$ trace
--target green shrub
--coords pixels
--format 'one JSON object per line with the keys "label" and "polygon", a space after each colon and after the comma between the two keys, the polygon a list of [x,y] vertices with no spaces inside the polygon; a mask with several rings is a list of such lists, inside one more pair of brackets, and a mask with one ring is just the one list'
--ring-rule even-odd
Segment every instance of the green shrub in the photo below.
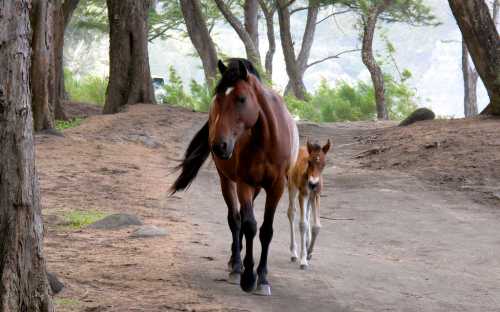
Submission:
{"label": "green shrub", "polygon": [[65,215],[65,218],[68,223],[70,227],[77,229],[83,228],[105,217],[107,215],[101,212],[95,211],[71,211]]}
{"label": "green shrub", "polygon": [[70,101],[90,103],[102,106],[105,102],[106,93],[106,89],[108,84],[108,79],[106,78],[93,75],[89,75],[84,77],[78,80],[74,75],[69,69],[65,69],[64,74],[65,88],[69,95]]}
{"label": "green shrub", "polygon": [[79,125],[83,122],[83,118],[82,118],[77,117],[67,121],[63,120],[56,120],[55,124],[55,128],[60,131],[78,126]]}

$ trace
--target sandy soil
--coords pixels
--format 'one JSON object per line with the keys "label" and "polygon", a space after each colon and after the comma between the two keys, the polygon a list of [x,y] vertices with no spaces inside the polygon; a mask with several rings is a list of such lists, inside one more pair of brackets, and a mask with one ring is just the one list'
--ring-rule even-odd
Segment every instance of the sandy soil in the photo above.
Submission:
{"label": "sandy soil", "polygon": [[[309,123],[300,124],[301,137],[333,138],[334,146],[325,171],[325,189],[322,200],[323,226],[310,270],[302,271],[288,260],[288,225],[285,196],[278,209],[270,258],[270,281],[273,287],[273,297],[266,298],[245,294],[236,286],[226,283],[230,238],[226,220],[226,212],[212,162],[207,163],[188,192],[167,198],[166,191],[174,176],[169,174],[193,135],[206,119],[206,115],[168,106],[136,105],[124,113],[108,116],[91,116],[76,128],[64,131],[65,137],[36,135],[37,158],[46,228],[45,249],[49,270],[58,274],[67,287],[55,298],[58,311],[495,311],[500,307],[500,253],[498,235],[500,212],[490,198],[498,185],[498,167],[488,167],[498,163],[498,121],[457,121],[424,123],[402,129],[389,122],[361,122],[317,125]],[[111,231],[70,228],[64,225],[63,215],[74,210],[133,213],[147,223],[168,229],[168,236],[154,239],[132,239],[128,237],[134,227]],[[482,181],[480,187],[466,190],[453,179],[434,180],[444,175],[454,176],[465,175],[469,181]],[[264,195],[260,195],[256,204],[257,218],[261,220]],[[476,165],[479,158],[485,161]]]}

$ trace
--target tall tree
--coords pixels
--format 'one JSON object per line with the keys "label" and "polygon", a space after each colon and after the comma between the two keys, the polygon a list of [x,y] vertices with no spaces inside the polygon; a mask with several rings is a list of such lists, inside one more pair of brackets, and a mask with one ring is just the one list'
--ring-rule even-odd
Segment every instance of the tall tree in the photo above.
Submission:
{"label": "tall tree", "polygon": [[259,49],[258,34],[258,0],[244,0],[244,25],[231,10],[224,0],[214,0],[222,14],[235,31],[243,43],[245,47],[247,57],[253,64],[259,68],[262,68]]}
{"label": "tall tree", "polygon": [[103,111],[105,113],[115,113],[120,111],[123,106],[131,104],[142,103],[155,103],[154,91],[150,72],[148,52],[148,15],[152,5],[152,0],[139,1],[131,0],[107,0],[108,14],[110,29],[110,67],[109,82],[106,97],[106,102]]}
{"label": "tall tree", "polygon": [[500,115],[500,44],[499,35],[487,5],[483,0],[473,0],[467,1],[449,0],[450,7],[454,15],[477,71],[483,82],[487,90],[490,99],[490,103],[483,112],[486,114]]}
{"label": "tall tree", "polygon": [[217,73],[217,53],[204,17],[200,0],[180,0],[181,9],[183,14],[186,26],[190,39],[198,54],[202,62],[203,67],[207,84],[210,86],[214,85]]}
{"label": "tall tree", "polygon": [[276,51],[276,43],[274,25],[274,18],[276,11],[277,6],[275,0],[258,0],[265,19],[267,31],[268,47],[265,58],[265,66],[266,76],[272,81],[273,63],[274,55]]}
{"label": "tall tree", "polygon": [[314,39],[319,9],[319,2],[315,0],[308,1],[306,25],[302,39],[301,49],[296,57],[291,31],[291,13],[290,6],[293,1],[285,0],[276,0],[278,5],[278,15],[280,31],[281,43],[285,61],[286,69],[289,79],[289,86],[286,91],[290,90],[293,95],[299,99],[304,100],[306,96],[306,89],[303,80],[304,74],[307,68],[307,64]]}
{"label": "tall tree", "polygon": [[0,22],[0,99],[0,250],[0,311],[17,311],[44,312],[53,311],[46,275],[45,262],[43,255],[43,226],[41,215],[38,184],[36,176],[33,137],[33,127],[31,107],[30,78],[30,63],[31,55],[30,40],[31,32],[29,14],[31,1],[27,0],[0,1],[0,11],[2,15]]}
{"label": "tall tree", "polygon": [[[464,83],[464,113],[465,117],[470,117],[474,116],[478,114],[477,99],[477,88],[478,74],[473,65],[470,64],[469,59],[469,53],[465,42],[462,38],[462,68]],[[500,0],[493,0],[492,9],[492,15],[495,25],[497,25],[500,5]]]}

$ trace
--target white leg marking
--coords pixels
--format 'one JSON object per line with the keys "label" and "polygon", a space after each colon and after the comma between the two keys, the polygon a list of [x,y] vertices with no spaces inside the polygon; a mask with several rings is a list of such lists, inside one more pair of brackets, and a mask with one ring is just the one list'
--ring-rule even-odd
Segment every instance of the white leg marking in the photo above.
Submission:
{"label": "white leg marking", "polygon": [[299,225],[301,238],[300,263],[300,267],[304,269],[308,266],[306,246],[307,245],[306,238],[306,234],[309,230],[309,225],[308,221],[306,217],[308,213],[308,196],[303,196],[301,193],[299,196],[299,200],[301,211],[300,221]]}
{"label": "white leg marking", "polygon": [[291,261],[296,261],[298,257],[297,256],[297,250],[295,238],[295,227],[294,229],[295,221],[296,207],[295,203],[297,196],[297,189],[293,186],[289,186],[289,206],[288,211],[287,213],[290,224],[290,245]]}

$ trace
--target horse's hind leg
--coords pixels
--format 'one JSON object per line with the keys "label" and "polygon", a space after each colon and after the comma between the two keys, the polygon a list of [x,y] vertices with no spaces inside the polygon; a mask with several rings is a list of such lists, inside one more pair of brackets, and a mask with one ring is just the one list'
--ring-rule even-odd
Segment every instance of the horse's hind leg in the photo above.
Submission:
{"label": "horse's hind leg", "polygon": [[241,183],[237,185],[238,199],[240,203],[241,223],[241,230],[245,238],[246,251],[244,261],[244,270],[241,276],[240,286],[244,291],[249,292],[254,291],[256,280],[256,276],[253,270],[254,265],[253,254],[253,243],[257,230],[257,226],[253,209],[253,200],[255,192],[255,188],[246,184]]}
{"label": "horse's hind leg", "polygon": [[319,194],[314,194],[311,199],[312,221],[313,222],[312,229],[312,236],[310,244],[308,247],[308,253],[307,258],[309,261],[312,257],[312,254],[313,250],[316,240],[321,228],[320,219],[320,198]]}
{"label": "horse's hind leg", "polygon": [[231,256],[228,264],[228,268],[230,272],[229,277],[229,282],[232,283],[239,284],[241,272],[241,257],[240,253],[241,249],[241,223],[236,194],[236,184],[221,174],[220,177],[222,192],[224,199],[228,208],[228,216],[227,216],[229,227],[232,233]]}
{"label": "horse's hind leg", "polygon": [[284,189],[284,180],[278,180],[270,189],[266,189],[267,193],[264,216],[264,220],[260,230],[259,236],[262,248],[260,261],[257,269],[258,277],[258,284],[256,294],[269,296],[271,293],[271,288],[267,279],[267,263],[269,248],[273,234],[273,224],[276,208],[283,193]]}
{"label": "horse's hind leg", "polygon": [[297,261],[298,257],[297,256],[297,247],[295,237],[295,226],[296,204],[297,194],[298,190],[293,186],[289,186],[288,190],[289,196],[289,206],[288,211],[287,213],[290,225],[290,245],[291,261],[293,262]]}

